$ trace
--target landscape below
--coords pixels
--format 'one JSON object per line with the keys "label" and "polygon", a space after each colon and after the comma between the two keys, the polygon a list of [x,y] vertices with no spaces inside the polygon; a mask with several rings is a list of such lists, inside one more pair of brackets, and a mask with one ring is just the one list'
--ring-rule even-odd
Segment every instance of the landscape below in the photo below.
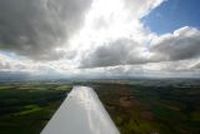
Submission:
{"label": "landscape below", "polygon": [[133,79],[131,80],[89,80],[76,82],[62,81],[64,80],[56,81],[24,82],[0,83],[0,130],[1,134],[39,134],[46,124],[47,123],[71,90],[74,85],[85,85],[94,88],[97,94],[116,125],[122,134],[200,134],[200,79],[160,79],[162,80],[154,79]]}

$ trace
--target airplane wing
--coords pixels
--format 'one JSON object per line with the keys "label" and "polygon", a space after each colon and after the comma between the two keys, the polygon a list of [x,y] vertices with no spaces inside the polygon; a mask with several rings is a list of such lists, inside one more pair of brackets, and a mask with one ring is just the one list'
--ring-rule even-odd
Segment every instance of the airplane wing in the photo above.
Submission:
{"label": "airplane wing", "polygon": [[118,130],[111,119],[109,115],[103,106],[101,102],[96,94],[92,88],[80,86],[75,86],[69,94],[55,114],[42,131],[41,134],[119,134]]}

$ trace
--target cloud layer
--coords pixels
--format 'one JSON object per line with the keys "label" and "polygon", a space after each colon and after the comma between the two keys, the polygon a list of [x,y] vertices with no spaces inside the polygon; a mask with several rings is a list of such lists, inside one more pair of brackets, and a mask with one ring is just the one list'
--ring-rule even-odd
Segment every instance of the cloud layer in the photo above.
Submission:
{"label": "cloud layer", "polygon": [[26,56],[33,59],[40,60],[53,60],[61,58],[64,54],[64,53],[56,51],[56,48],[60,46],[72,36],[74,32],[78,30],[83,24],[85,12],[89,9],[91,2],[90,0],[29,0],[4,0],[0,2],[0,10],[1,8],[0,17],[0,44],[1,50],[5,50],[17,53],[17,54]]}
{"label": "cloud layer", "polygon": [[136,64],[140,64],[146,62],[143,60],[146,60],[144,56],[145,55],[140,55],[145,51],[143,46],[139,45],[138,43],[133,40],[127,39],[123,38],[125,39],[119,39],[104,45],[98,47],[92,52],[85,56],[82,60],[82,67],[97,67],[114,66],[119,65]]}
{"label": "cloud layer", "polygon": [[40,73],[47,74],[50,72],[80,77],[85,76],[90,77],[131,76],[153,76],[172,75],[176,76],[178,73],[182,76],[195,76],[200,74],[199,64],[200,62],[200,30],[196,28],[187,26],[178,29],[171,33],[167,33],[161,36],[154,33],[144,26],[141,19],[165,1],[165,0],[91,0],[7,0],[5,1],[0,1],[0,7],[3,12],[0,12],[0,71],[9,72],[17,72],[19,71],[38,74]]}
{"label": "cloud layer", "polygon": [[177,60],[181,60],[200,57],[200,31],[197,29],[189,27],[184,27],[182,28],[177,30],[172,34],[167,34],[157,38],[158,39],[155,39],[152,45],[151,51],[156,53],[155,58],[160,56],[160,60],[167,60],[172,61]]}
{"label": "cloud layer", "polygon": [[152,42],[148,44],[140,44],[132,39],[125,39],[127,38],[117,40],[113,42],[109,42],[109,43],[98,47],[92,52],[85,57],[86,58],[81,61],[83,61],[82,66],[85,67],[96,67],[109,66],[139,64],[149,63],[153,62],[172,61],[184,60],[188,59],[197,58],[197,60],[200,56],[200,31],[194,28],[188,27],[183,27],[183,28],[176,30],[174,33],[170,34],[163,35],[159,37],[153,38]]}

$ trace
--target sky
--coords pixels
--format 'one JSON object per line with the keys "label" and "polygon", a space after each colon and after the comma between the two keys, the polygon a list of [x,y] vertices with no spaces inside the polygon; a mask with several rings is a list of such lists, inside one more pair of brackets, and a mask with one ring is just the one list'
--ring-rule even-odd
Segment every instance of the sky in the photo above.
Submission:
{"label": "sky", "polygon": [[200,37],[199,22],[200,9],[198,0],[72,0],[14,0],[0,0],[0,78],[12,76],[21,77],[26,75],[39,77],[40,76],[58,77],[75,78],[73,77],[82,78],[139,77],[200,77]]}
{"label": "sky", "polygon": [[163,34],[168,33],[185,26],[189,26],[193,27],[200,28],[200,16],[199,18],[200,12],[199,8],[200,2],[199,0],[168,0],[161,5],[155,9],[148,15],[143,18],[143,23],[147,26],[149,26],[152,31],[155,32],[160,35]]}

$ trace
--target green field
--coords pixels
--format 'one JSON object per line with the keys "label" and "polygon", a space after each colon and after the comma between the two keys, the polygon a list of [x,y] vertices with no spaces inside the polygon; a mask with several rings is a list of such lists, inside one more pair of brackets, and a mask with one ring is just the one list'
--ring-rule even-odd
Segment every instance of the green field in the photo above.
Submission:
{"label": "green field", "polygon": [[95,81],[88,81],[72,83],[58,82],[45,82],[7,83],[2,83],[0,86],[0,134],[39,134],[43,128],[55,112],[72,88],[72,85],[83,85],[90,86],[94,88],[103,104],[118,128],[122,134],[200,134],[200,80],[117,80],[112,80],[101,81],[97,80]]}
{"label": "green field", "polygon": [[96,90],[96,91],[104,105],[118,127],[122,134],[200,134],[200,85],[199,81],[176,81],[178,82],[170,81],[161,81],[157,80],[153,81],[142,81],[140,80],[132,82],[132,81],[116,83],[105,83],[99,82],[91,84]]}
{"label": "green field", "polygon": [[0,87],[0,133],[3,134],[39,134],[40,132],[52,116],[64,99],[69,91],[71,90],[71,86],[70,85],[62,84],[54,84],[44,83],[46,84],[38,83],[27,83],[23,84],[20,83],[16,84],[1,84]]}

